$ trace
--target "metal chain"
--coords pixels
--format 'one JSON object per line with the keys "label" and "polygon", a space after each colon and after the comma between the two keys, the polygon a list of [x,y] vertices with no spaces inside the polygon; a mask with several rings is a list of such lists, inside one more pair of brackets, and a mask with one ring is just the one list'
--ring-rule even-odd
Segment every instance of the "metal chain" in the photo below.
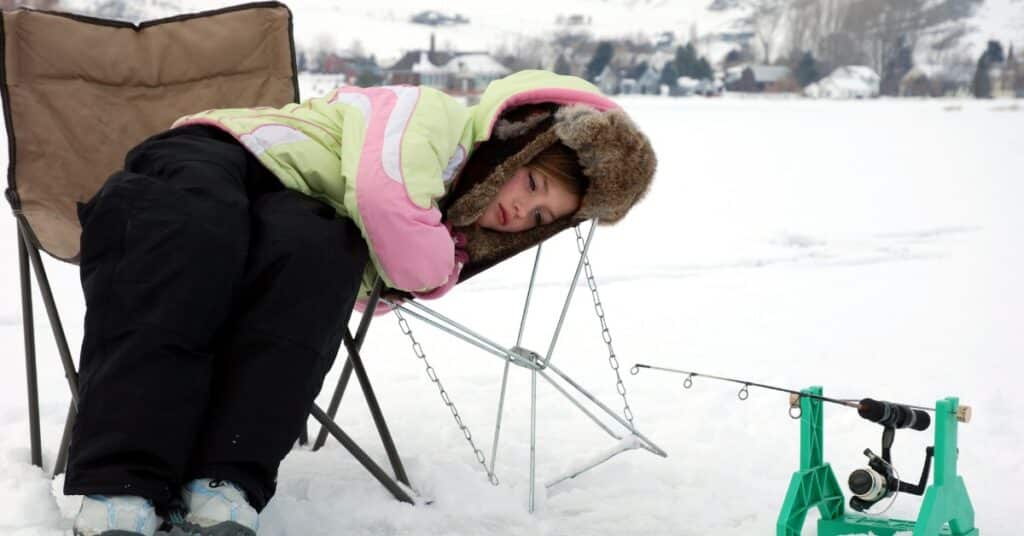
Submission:
{"label": "metal chain", "polygon": [[423,361],[428,378],[437,386],[441,399],[451,412],[455,421],[472,449],[477,460],[484,469],[491,484],[495,486],[499,484],[497,476],[488,468],[484,454],[475,444],[472,438],[472,433],[464,423],[460,414],[441,383],[434,369],[429,362],[420,344],[415,338],[407,321],[397,308],[392,309],[398,319],[400,330],[411,340],[413,350],[416,356]]}
{"label": "metal chain", "polygon": [[619,363],[612,345],[612,340],[605,316],[602,303],[598,292],[592,268],[588,257],[584,254],[585,248],[585,243],[579,227],[575,226],[575,231],[578,250],[583,257],[585,272],[588,286],[591,291],[595,311],[600,321],[602,332],[602,337],[608,349],[609,355],[609,363],[616,376],[616,388],[624,402],[623,413],[630,425],[631,429],[635,430],[635,425],[633,421],[633,415],[626,396],[626,389],[619,371]]}

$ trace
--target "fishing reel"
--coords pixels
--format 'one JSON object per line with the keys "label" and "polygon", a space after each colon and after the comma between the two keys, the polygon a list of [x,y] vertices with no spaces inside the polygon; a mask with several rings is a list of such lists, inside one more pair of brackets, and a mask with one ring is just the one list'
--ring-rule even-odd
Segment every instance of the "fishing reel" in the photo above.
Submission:
{"label": "fishing reel", "polygon": [[927,447],[925,460],[921,476],[917,485],[901,481],[891,459],[891,451],[896,429],[905,428],[921,431],[927,430],[930,425],[930,416],[926,412],[903,405],[865,398],[858,403],[859,416],[883,426],[882,441],[882,457],[877,456],[870,448],[863,450],[868,459],[868,467],[854,470],[847,481],[853,495],[850,500],[850,507],[859,512],[863,512],[880,501],[898,492],[922,496],[926,488],[934,452],[934,446]]}

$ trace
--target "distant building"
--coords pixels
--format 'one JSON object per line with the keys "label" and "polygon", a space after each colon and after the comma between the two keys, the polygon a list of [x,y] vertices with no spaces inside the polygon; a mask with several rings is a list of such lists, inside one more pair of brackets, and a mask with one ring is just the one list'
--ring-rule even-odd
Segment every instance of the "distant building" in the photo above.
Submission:
{"label": "distant building", "polygon": [[804,94],[809,97],[814,98],[847,99],[858,99],[873,98],[879,96],[880,90],[880,77],[874,70],[865,66],[844,66],[836,69],[828,76],[804,88]]}
{"label": "distant building", "polygon": [[929,65],[916,65],[902,77],[899,83],[899,89],[898,94],[902,97],[937,97],[943,95],[945,90],[940,71],[937,67]]}
{"label": "distant building", "polygon": [[661,70],[645,62],[643,62],[626,69],[625,73],[621,81],[619,89],[622,94],[649,94],[656,95],[660,93],[660,86]]}
{"label": "distant building", "polygon": [[415,50],[406,52],[395,64],[385,70],[384,84],[401,84],[429,86],[452,94],[474,95],[481,93],[491,81],[509,74],[510,70],[486,52],[445,52],[434,50],[434,36],[431,35],[430,48],[426,50]]}
{"label": "distant building", "polygon": [[440,73],[440,67],[448,62],[454,55],[454,53],[435,51],[435,37],[431,33],[430,48],[426,50],[419,49],[406,52],[397,62],[385,70],[384,83],[391,85],[403,84],[416,85],[429,85],[433,87],[444,87],[444,77]]}
{"label": "distant building", "polygon": [[675,96],[692,96],[696,95],[705,96],[718,96],[722,94],[725,88],[724,84],[720,80],[702,79],[696,79],[688,77],[679,77],[675,86],[670,91],[670,95]]}
{"label": "distant building", "polygon": [[345,79],[353,83],[363,77],[374,80],[380,80],[382,75],[381,70],[374,60],[367,58],[342,56],[335,53],[325,53],[320,58],[313,72],[335,75],[343,75]]}
{"label": "distant building", "polygon": [[996,64],[990,67],[989,73],[993,97],[1000,98],[1015,97],[1020,98],[1024,97],[1024,63],[1016,59],[1012,45],[1004,62]]}
{"label": "distant building", "polygon": [[450,92],[465,94],[474,94],[482,92],[490,82],[497,79],[510,74],[510,70],[488,54],[482,53],[468,53],[457,55],[450,60],[440,69],[449,75],[448,88]]}
{"label": "distant building", "polygon": [[726,69],[725,84],[728,90],[739,92],[758,92],[771,91],[784,80],[792,76],[791,70],[785,66],[779,66],[755,64],[739,65]]}
{"label": "distant building", "polygon": [[620,85],[622,77],[618,71],[609,64],[605,66],[601,73],[593,80],[603,93],[610,95],[618,94],[620,91]]}

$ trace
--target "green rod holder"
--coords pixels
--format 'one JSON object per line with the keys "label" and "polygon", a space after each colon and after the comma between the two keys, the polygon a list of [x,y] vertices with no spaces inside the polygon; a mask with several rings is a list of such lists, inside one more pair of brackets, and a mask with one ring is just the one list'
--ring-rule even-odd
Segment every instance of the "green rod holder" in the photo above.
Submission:
{"label": "green rod holder", "polygon": [[[820,399],[800,397],[801,442],[800,469],[793,474],[777,523],[777,536],[801,536],[807,512],[816,507],[819,511],[818,536],[832,536],[870,533],[879,536],[891,536],[900,532],[910,532],[915,536],[976,536],[980,534],[974,523],[974,511],[962,477],[957,474],[957,441],[958,417],[967,423],[971,414],[968,407],[960,408],[957,397],[949,397],[936,403],[935,422],[935,454],[932,484],[926,489],[917,521],[910,521],[866,516],[846,513],[843,492],[830,465],[823,460],[823,405]],[[814,386],[802,391],[807,395],[822,396],[821,386]]]}

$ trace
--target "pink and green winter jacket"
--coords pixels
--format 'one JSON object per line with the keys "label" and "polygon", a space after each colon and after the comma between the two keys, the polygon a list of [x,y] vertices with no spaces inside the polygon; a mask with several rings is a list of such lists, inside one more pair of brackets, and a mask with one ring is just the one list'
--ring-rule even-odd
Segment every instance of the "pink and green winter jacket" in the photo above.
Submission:
{"label": "pink and green winter jacket", "polygon": [[324,96],[277,108],[215,109],[180,118],[172,125],[209,124],[229,132],[254,154],[288,188],[300,191],[332,205],[340,216],[354,220],[366,241],[373,262],[367,266],[360,295],[365,297],[378,273],[387,286],[434,299],[448,290],[458,278],[461,265],[456,259],[454,244],[436,203],[448,190],[475,146],[488,139],[500,112],[519,105],[542,102],[566,104],[581,103],[603,110],[617,107],[593,85],[581,79],[537,70],[521,71],[489,84],[477,105],[468,108],[442,92],[429,87],[393,86],[362,88],[346,85]]}

